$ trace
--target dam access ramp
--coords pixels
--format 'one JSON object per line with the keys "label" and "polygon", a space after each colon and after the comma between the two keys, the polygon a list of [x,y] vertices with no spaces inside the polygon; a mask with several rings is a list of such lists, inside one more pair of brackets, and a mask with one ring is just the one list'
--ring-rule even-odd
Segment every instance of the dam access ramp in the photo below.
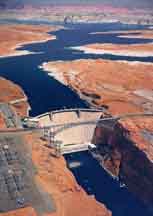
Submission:
{"label": "dam access ramp", "polygon": [[59,147],[62,154],[66,154],[80,151],[84,151],[88,150],[88,146],[92,141],[94,133],[96,126],[96,120],[100,119],[103,113],[103,110],[95,109],[65,109],[63,110],[59,110],[46,113],[38,116],[32,119],[39,122],[39,126],[42,127],[49,127],[49,129],[44,130],[44,136],[49,137],[50,135],[50,141],[54,146]]}

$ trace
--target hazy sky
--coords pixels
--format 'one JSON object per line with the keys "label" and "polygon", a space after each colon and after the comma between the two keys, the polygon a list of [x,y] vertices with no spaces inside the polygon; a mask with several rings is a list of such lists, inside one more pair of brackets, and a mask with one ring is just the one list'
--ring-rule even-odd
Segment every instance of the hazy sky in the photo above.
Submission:
{"label": "hazy sky", "polygon": [[39,4],[40,3],[54,3],[58,4],[63,3],[61,4],[66,3],[85,3],[89,4],[94,3],[92,4],[97,3],[112,4],[119,7],[122,6],[129,7],[133,8],[131,7],[152,7],[153,9],[153,0],[21,0],[28,3],[33,3],[31,2]]}
{"label": "hazy sky", "polygon": [[76,3],[89,4],[99,3],[104,4],[111,5],[119,7],[138,8],[142,8],[146,7],[149,8],[153,8],[153,0],[0,0],[0,5],[8,3],[7,4],[7,5],[16,3],[20,3],[22,2],[26,4],[26,3],[45,4],[43,3],[56,4],[61,4],[65,3],[70,4]]}

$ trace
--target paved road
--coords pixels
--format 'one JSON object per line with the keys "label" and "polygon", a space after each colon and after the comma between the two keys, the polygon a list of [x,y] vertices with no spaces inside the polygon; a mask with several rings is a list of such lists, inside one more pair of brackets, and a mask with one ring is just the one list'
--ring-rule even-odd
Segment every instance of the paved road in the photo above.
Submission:
{"label": "paved road", "polygon": [[[112,129],[112,127],[118,120],[122,119],[138,118],[143,117],[141,118],[146,117],[150,118],[153,117],[153,113],[137,113],[135,114],[128,114],[111,117],[106,117],[101,119],[97,119],[89,121],[70,122],[63,124],[52,124],[44,127],[34,128],[22,128],[14,129],[7,131],[9,130],[0,130],[0,133],[22,133],[20,134],[25,133],[37,131],[41,131],[47,129],[57,129],[57,131],[55,131],[55,133],[62,132],[60,131],[71,127],[75,127],[79,125],[85,125],[96,124],[100,127],[105,127],[109,129]],[[110,124],[112,124],[111,128],[110,125]],[[34,119],[33,117],[32,119]]]}

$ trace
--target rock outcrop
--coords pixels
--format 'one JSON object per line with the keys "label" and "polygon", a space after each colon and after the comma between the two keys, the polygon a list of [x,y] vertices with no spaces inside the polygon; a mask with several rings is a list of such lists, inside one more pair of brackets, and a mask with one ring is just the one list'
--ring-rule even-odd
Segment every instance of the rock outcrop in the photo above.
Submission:
{"label": "rock outcrop", "polygon": [[112,114],[143,112],[151,112],[153,108],[153,89],[152,91],[153,75],[152,71],[153,69],[153,63],[132,62],[120,61],[115,61],[100,59],[95,60],[91,59],[86,60],[81,60],[67,61],[63,62],[61,61],[44,63],[43,67],[49,74],[57,79],[66,85],[68,85],[76,91],[81,97],[89,102],[92,106],[107,107],[109,112]]}
{"label": "rock outcrop", "polygon": [[[14,110],[15,108],[16,113],[21,117],[27,116],[29,112],[30,108],[29,103],[28,105],[28,100],[23,90],[17,85],[12,82],[1,77],[0,78],[0,103],[6,103],[11,105]],[[1,118],[2,120],[2,115]]]}
{"label": "rock outcrop", "polygon": [[[37,134],[31,133],[31,134],[20,137],[25,140],[27,148],[29,149],[30,155],[36,170],[35,181],[39,186],[51,196],[54,202],[56,211],[46,215],[40,215],[43,216],[100,216],[112,216],[111,212],[102,204],[96,201],[94,197],[88,196],[86,192],[78,185],[74,177],[67,167],[66,163],[63,157],[57,158],[56,159],[54,150],[48,147],[48,142],[42,139],[42,134]],[[0,103],[10,103],[22,98],[25,97],[24,93],[20,87],[7,80],[0,78]],[[33,205],[27,207],[4,213],[0,213],[1,216],[38,216]],[[27,114],[27,108],[28,104],[26,101],[24,106],[22,101],[22,103],[17,103],[17,105],[11,105],[21,117]],[[4,113],[0,112],[0,129],[6,128],[4,117]]]}
{"label": "rock outcrop", "polygon": [[105,206],[95,200],[95,198],[88,196],[84,190],[78,185],[74,177],[67,167],[66,163],[63,157],[57,158],[56,159],[54,149],[48,148],[47,142],[41,139],[39,135],[32,135],[25,136],[25,138],[29,147],[32,151],[32,159],[37,171],[36,181],[43,186],[43,187],[53,198],[55,203],[56,209],[55,213],[48,215],[51,216],[62,216],[60,215],[67,216],[111,216],[111,212],[106,209]]}
{"label": "rock outcrop", "polygon": [[[89,102],[93,106],[105,107],[110,115],[116,115],[128,113],[135,113],[152,112],[153,104],[152,90],[153,78],[153,64],[149,63],[135,62],[115,61],[100,59],[95,60],[91,59],[89,60],[79,60],[68,62],[50,62],[43,65],[45,70],[49,72],[50,75],[60,80],[74,89],[81,97]],[[120,181],[125,183],[131,191],[141,198],[146,203],[152,205],[153,199],[153,149],[152,145],[153,143],[153,118],[141,118],[133,120],[128,119],[120,122],[115,126],[114,130],[110,130],[99,128],[96,129],[96,139],[94,140],[97,145],[100,152],[100,159],[103,166],[112,174],[119,177]]]}
{"label": "rock outcrop", "polygon": [[22,25],[24,24],[17,25],[13,24],[11,25],[1,25],[0,40],[1,45],[0,50],[0,57],[13,56],[15,56],[24,55],[30,54],[34,53],[29,51],[23,50],[17,50],[17,48],[19,48],[23,45],[32,43],[43,42],[57,38],[54,36],[47,33],[59,29],[59,27],[53,27],[45,25],[38,25],[40,26],[34,25]]}
{"label": "rock outcrop", "polygon": [[110,173],[119,178],[119,180],[127,186],[129,190],[141,199],[147,204],[153,208],[153,180],[152,182],[153,174],[153,145],[152,147],[153,141],[153,129],[152,125],[153,121],[153,118],[149,119],[146,118],[142,119],[135,120],[121,121],[115,125],[114,130],[110,131],[107,129],[97,128],[95,134],[95,140],[94,140],[98,147],[101,156],[101,163]]}

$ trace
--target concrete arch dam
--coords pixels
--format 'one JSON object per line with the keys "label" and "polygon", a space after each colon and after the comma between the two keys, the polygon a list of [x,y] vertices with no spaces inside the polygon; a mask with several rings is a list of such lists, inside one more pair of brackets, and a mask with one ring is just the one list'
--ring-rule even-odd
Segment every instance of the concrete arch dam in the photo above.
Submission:
{"label": "concrete arch dam", "polygon": [[[93,137],[96,126],[96,122],[95,119],[99,120],[103,113],[101,110],[79,109],[73,109],[71,110],[65,110],[55,111],[38,116],[37,115],[37,119],[39,119],[39,124],[43,127],[48,127],[49,125],[50,129],[50,132],[54,134],[54,142],[59,142],[61,149],[66,153],[72,152],[74,148],[75,153],[77,150],[80,151],[87,150],[88,148],[88,144],[92,142]],[[82,124],[82,122],[91,122],[91,125],[90,123],[86,124]],[[58,124],[64,125],[66,126],[61,127],[60,125],[58,128]],[[73,121],[76,125],[71,124]],[[53,126],[55,125],[57,127],[50,127],[52,125]]]}
{"label": "concrete arch dam", "polygon": [[62,154],[66,154],[79,151],[83,151],[88,150],[90,144],[92,144],[95,133],[95,130],[97,126],[103,127],[108,129],[112,131],[115,125],[119,119],[130,118],[149,117],[153,116],[153,113],[138,113],[126,114],[118,116],[110,117],[105,117],[103,110],[95,109],[67,109],[63,110],[59,110],[50,112],[43,114],[31,119],[32,120],[37,120],[39,123],[39,129],[36,130],[44,129],[44,136],[48,138],[50,143],[53,147],[58,148]]}

